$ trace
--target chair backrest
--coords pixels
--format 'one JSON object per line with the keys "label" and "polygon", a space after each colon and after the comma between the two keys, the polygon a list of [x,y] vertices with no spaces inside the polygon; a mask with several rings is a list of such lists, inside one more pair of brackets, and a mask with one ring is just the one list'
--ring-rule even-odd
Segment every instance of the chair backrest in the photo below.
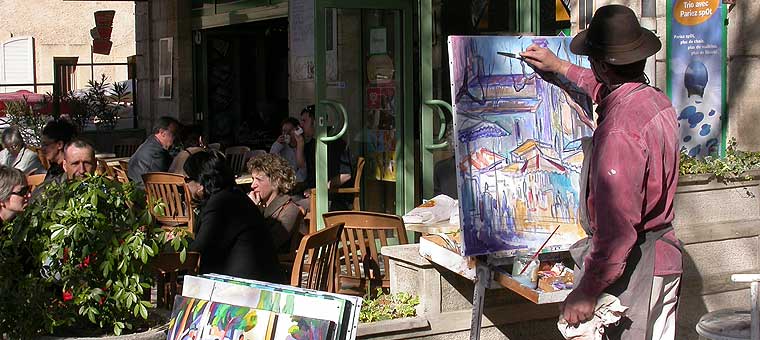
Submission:
{"label": "chair backrest", "polygon": [[114,179],[122,183],[126,183],[130,181],[127,175],[127,172],[124,170],[119,166],[114,166],[116,167],[111,167],[111,171],[113,171],[114,175]]}
{"label": "chair backrest", "polygon": [[181,262],[179,253],[159,253],[150,261],[150,267],[153,274],[157,279],[157,303],[158,307],[164,307],[173,306],[174,295],[181,294],[180,285],[178,278],[179,274],[196,275],[199,269],[200,254],[196,252],[187,252],[185,262]]}
{"label": "chair backrest", "polygon": [[[291,274],[291,285],[293,286],[330,292],[334,292],[334,271],[336,267],[336,254],[338,247],[339,237],[343,230],[343,223],[337,223],[318,232],[307,235],[302,238],[296,255]],[[302,276],[307,255],[308,254],[309,263],[305,280]]]}
{"label": "chair backrest", "polygon": [[45,178],[46,174],[37,174],[33,175],[27,175],[26,178],[28,187],[29,185],[30,192],[33,192],[36,188],[37,187],[43,183]]}
{"label": "chair backrest", "polygon": [[192,233],[193,221],[193,214],[190,194],[183,176],[178,174],[161,172],[151,172],[142,175],[149,205],[151,205],[159,199],[165,204],[165,211],[164,216],[154,215],[157,220],[164,227],[187,226]]}
{"label": "chair backrest", "polygon": [[115,174],[112,168],[108,165],[106,161],[102,159],[97,159],[97,163],[96,172],[98,174],[104,174],[109,177],[111,178],[115,178]]}
{"label": "chair backrest", "polygon": [[248,152],[250,152],[250,148],[246,146],[233,146],[225,149],[225,156],[234,174],[239,174],[243,172],[245,167],[245,158]]}
{"label": "chair backrest", "polygon": [[124,174],[128,174],[128,160],[119,160],[118,162],[121,169],[126,173]]}
{"label": "chair backrest", "polygon": [[363,296],[368,289],[373,290],[377,287],[390,288],[390,280],[388,276],[389,259],[380,255],[380,248],[389,245],[389,240],[396,239],[399,244],[408,244],[406,232],[402,218],[395,215],[361,211],[339,211],[322,214],[326,226],[338,223],[345,223],[340,241],[341,245],[338,251],[338,260],[335,292]]}
{"label": "chair backrest", "polygon": [[45,170],[49,169],[50,165],[50,164],[44,153],[44,149],[42,148],[31,147],[37,154],[42,166]]}
{"label": "chair backrest", "polygon": [[128,157],[132,156],[139,146],[142,144],[143,140],[135,138],[129,138],[119,141],[113,145],[113,152],[115,155],[115,157]]}

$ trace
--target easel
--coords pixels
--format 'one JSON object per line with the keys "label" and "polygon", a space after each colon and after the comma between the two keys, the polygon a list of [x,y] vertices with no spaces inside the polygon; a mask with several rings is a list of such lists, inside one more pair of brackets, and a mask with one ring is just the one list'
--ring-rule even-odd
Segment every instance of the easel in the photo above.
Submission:
{"label": "easel", "polygon": [[[485,288],[492,288],[494,284],[498,285],[511,290],[531,301],[536,304],[554,303],[563,301],[571,291],[570,289],[553,292],[540,293],[536,290],[524,286],[512,278],[510,274],[506,272],[499,267],[514,263],[515,256],[501,256],[489,255],[482,260],[478,259],[476,266],[476,276],[472,302],[473,308],[471,322],[470,340],[479,340],[480,336],[484,306]],[[562,257],[558,252],[553,254]]]}

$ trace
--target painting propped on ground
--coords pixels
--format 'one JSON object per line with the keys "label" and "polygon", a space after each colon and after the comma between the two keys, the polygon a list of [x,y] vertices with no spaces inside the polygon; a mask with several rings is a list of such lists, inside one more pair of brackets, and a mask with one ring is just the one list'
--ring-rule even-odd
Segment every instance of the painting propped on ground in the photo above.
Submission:
{"label": "painting propped on ground", "polygon": [[331,338],[334,331],[334,323],[326,320],[307,318],[285,314],[280,314],[247,307],[238,306],[178,296],[175,301],[167,337],[170,340],[199,339],[228,340],[326,340]]}
{"label": "painting propped on ground", "polygon": [[570,37],[453,36],[448,39],[456,140],[456,152],[461,223],[464,239],[464,254],[468,256],[537,249],[559,224],[559,229],[545,248],[551,251],[564,250],[585,235],[578,220],[580,170],[583,162],[581,139],[592,135],[594,126],[589,97],[565,78],[555,80],[566,85],[567,91],[544,80],[523,60],[509,55],[518,54],[533,43],[549,48],[562,59],[589,67],[587,60],[570,53]]}

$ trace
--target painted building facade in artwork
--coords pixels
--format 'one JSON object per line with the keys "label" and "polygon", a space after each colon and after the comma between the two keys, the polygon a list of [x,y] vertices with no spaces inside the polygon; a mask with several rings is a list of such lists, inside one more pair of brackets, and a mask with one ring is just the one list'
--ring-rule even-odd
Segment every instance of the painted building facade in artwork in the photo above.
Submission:
{"label": "painted building facade in artwork", "polygon": [[580,174],[583,160],[582,139],[591,135],[593,130],[589,99],[580,89],[571,88],[567,91],[544,80],[516,54],[535,43],[549,48],[562,58],[577,64],[588,62],[569,52],[570,38],[560,37],[453,37],[449,38],[449,45],[456,140],[456,153],[462,228],[464,235],[464,251],[466,255],[473,255],[538,248],[557,226],[561,226],[548,244],[555,249],[566,248],[584,235],[578,219]]}

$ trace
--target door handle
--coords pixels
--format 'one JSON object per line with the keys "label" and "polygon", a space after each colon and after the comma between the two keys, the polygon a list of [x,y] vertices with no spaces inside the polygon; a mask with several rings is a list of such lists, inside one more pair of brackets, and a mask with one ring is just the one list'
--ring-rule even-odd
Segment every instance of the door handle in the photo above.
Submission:
{"label": "door handle", "polygon": [[[453,116],[453,110],[450,104],[442,100],[432,99],[434,100],[426,100],[424,104],[432,108],[438,112],[440,120],[440,125],[438,137],[437,136],[438,141],[443,140],[446,133],[446,119],[444,114],[443,109],[446,109]],[[429,144],[424,146],[427,150],[431,151],[444,148],[448,146],[448,141],[444,140],[445,141],[439,143]]]}
{"label": "door handle", "polygon": [[323,142],[329,142],[334,141],[342,137],[346,131],[348,122],[347,118],[347,114],[345,109],[343,105],[338,102],[330,100],[324,99],[320,101],[320,104],[327,105],[332,107],[342,115],[343,119],[343,126],[339,132],[332,136],[326,136],[319,139]]}

